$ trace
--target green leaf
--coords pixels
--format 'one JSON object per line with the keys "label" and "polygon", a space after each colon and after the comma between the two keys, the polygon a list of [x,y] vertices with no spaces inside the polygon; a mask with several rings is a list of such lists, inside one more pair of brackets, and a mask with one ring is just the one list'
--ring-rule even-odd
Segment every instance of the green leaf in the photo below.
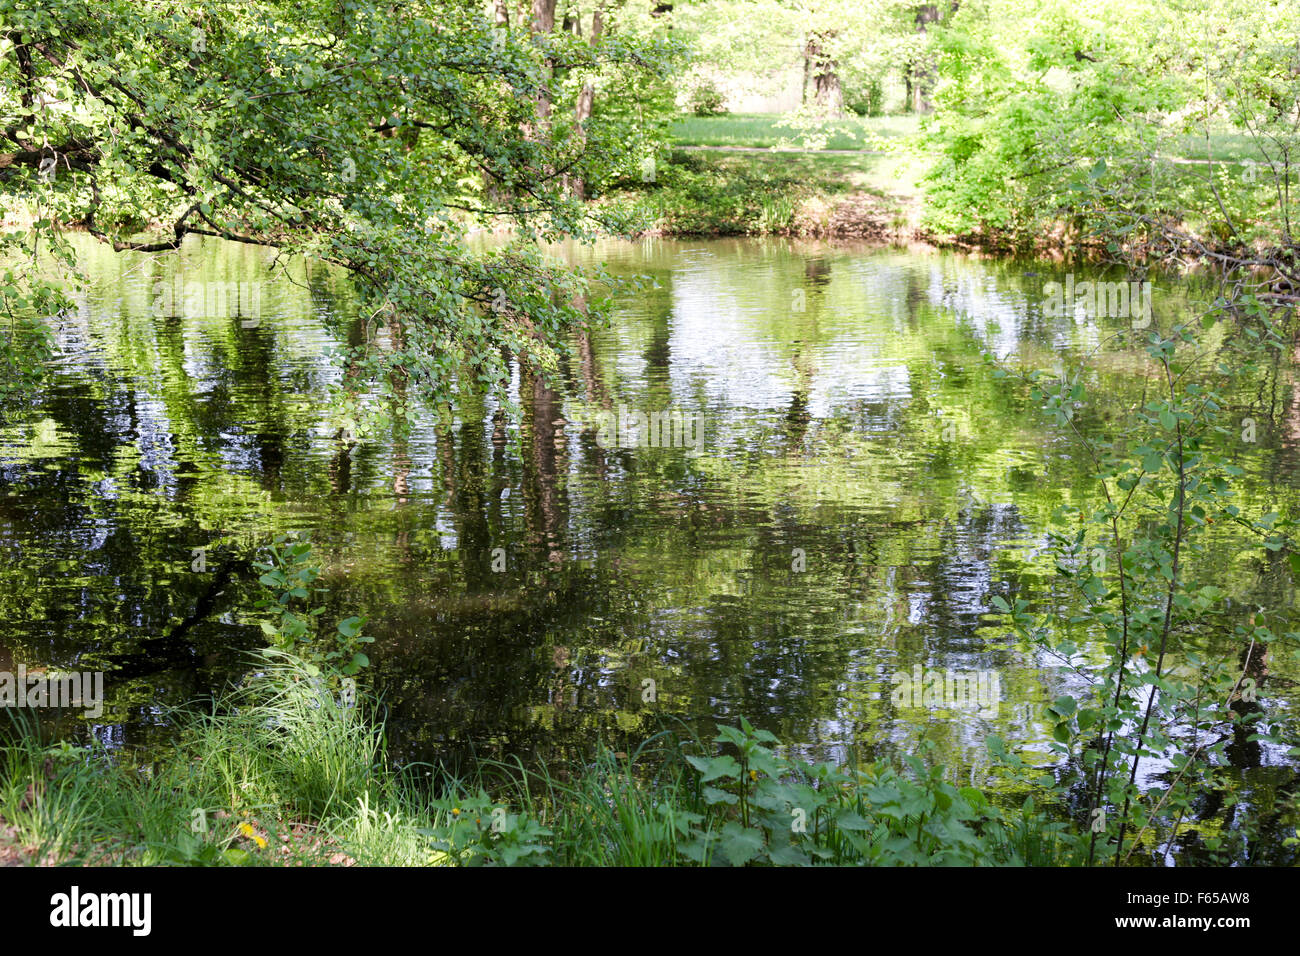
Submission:
{"label": "green leaf", "polygon": [[707,805],[713,806],[721,803],[729,805],[734,805],[738,803],[739,799],[737,795],[715,788],[706,786],[702,788],[702,795]]}
{"label": "green leaf", "polygon": [[852,810],[845,809],[836,813],[834,818],[837,828],[848,831],[869,831],[873,828],[873,824]]}
{"label": "green leaf", "polygon": [[714,742],[725,742],[730,743],[739,748],[745,744],[747,739],[745,733],[739,729],[725,725],[717,725],[718,732]]}
{"label": "green leaf", "polygon": [[732,865],[741,866],[753,859],[763,849],[764,841],[761,831],[754,828],[747,828],[733,821],[726,824],[721,833],[721,849],[724,855]]}
{"label": "green leaf", "polygon": [[701,773],[701,782],[707,783],[724,776],[734,779],[740,775],[740,766],[729,754],[716,757],[707,757],[687,756],[687,761]]}
{"label": "green leaf", "polygon": [[811,864],[811,860],[807,854],[792,845],[784,845],[769,849],[768,858],[775,866],[806,866]]}

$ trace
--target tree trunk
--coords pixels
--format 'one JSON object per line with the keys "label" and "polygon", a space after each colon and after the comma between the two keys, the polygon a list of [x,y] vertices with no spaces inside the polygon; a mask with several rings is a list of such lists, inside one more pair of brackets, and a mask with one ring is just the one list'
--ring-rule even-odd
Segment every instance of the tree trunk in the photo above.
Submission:
{"label": "tree trunk", "polygon": [[[934,85],[934,71],[931,65],[923,56],[910,67],[911,74],[907,77],[911,110],[918,113],[930,112],[933,108],[929,97]],[[923,4],[917,8],[915,19],[915,32],[924,36],[927,32],[926,24],[938,22],[940,18],[938,4]],[[952,11],[957,10],[957,3],[952,3]]]}
{"label": "tree trunk", "polygon": [[[545,136],[549,130],[552,103],[549,83],[554,66],[554,62],[548,58],[545,65],[545,74],[543,84],[538,96],[536,111],[538,121],[537,136]],[[554,31],[555,23],[556,0],[532,0],[532,13],[531,30],[533,34],[548,34]]]}
{"label": "tree trunk", "polygon": [[[586,138],[585,124],[592,114],[594,103],[594,86],[591,81],[587,81],[580,92],[575,109],[575,135],[579,142],[585,144]],[[593,14],[589,42],[593,46],[597,44],[603,31],[604,23],[601,9],[597,7]],[[580,176],[575,176],[571,182],[572,195],[579,200],[585,199],[585,180]]]}
{"label": "tree trunk", "polygon": [[811,76],[813,84],[813,102],[819,111],[829,116],[838,117],[843,116],[843,94],[837,70],[837,62],[824,51],[823,43],[835,36],[835,31],[820,31],[810,34],[806,42],[804,55],[806,72]]}

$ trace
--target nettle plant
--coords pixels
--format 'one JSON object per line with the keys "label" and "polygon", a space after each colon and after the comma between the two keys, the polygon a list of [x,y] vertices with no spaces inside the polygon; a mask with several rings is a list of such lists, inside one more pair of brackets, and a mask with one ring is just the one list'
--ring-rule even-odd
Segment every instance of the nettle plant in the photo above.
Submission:
{"label": "nettle plant", "polygon": [[326,608],[310,606],[311,595],[327,593],[327,589],[313,586],[320,576],[320,569],[313,559],[310,541],[305,534],[293,537],[281,535],[269,547],[269,559],[264,562],[254,562],[254,567],[263,572],[258,581],[272,596],[255,602],[257,609],[270,608],[277,619],[261,622],[262,629],[277,650],[291,652],[305,660],[314,678],[326,671],[349,678],[371,663],[362,648],[375,640],[362,634],[365,618],[353,616],[339,622],[333,634],[321,636],[318,620]]}
{"label": "nettle plant", "polygon": [[677,850],[695,863],[798,865],[839,864],[923,866],[928,865],[970,865],[1025,862],[1017,846],[1017,831],[1046,834],[1049,841],[1057,829],[1035,813],[1032,803],[1021,809],[1027,827],[1007,827],[1008,819],[976,789],[955,787],[944,780],[944,769],[909,755],[907,774],[883,763],[860,767],[808,762],[778,753],[778,738],[741,718],[739,728],[720,725],[713,743],[732,751],[685,758],[696,771],[697,802],[704,812],[675,814]]}
{"label": "nettle plant", "polygon": [[[1250,294],[1217,302],[1201,323],[1208,330],[1220,320],[1231,324],[1223,346],[1205,347],[1186,324],[1147,333],[1145,348],[1159,385],[1107,441],[1087,435],[1079,423],[1089,396],[1085,377],[1033,372],[1020,376],[1056,423],[1072,432],[1091,464],[1098,495],[1082,507],[1058,507],[1050,537],[1056,571],[1082,598],[1072,616],[1063,621],[1055,609],[1043,610],[1028,599],[994,597],[991,603],[1008,617],[1025,646],[1036,648],[1088,680],[1093,690],[1079,698],[1062,695],[1047,707],[1054,738],[1051,747],[1074,770],[1048,778],[1083,830],[1088,864],[1157,861],[1179,850],[1178,833],[1208,791],[1220,790],[1226,806],[1239,798],[1223,785],[1226,750],[1235,738],[1281,744],[1282,724],[1269,725],[1258,697],[1265,658],[1274,642],[1297,643],[1295,632],[1283,632],[1282,611],[1246,613],[1215,577],[1211,554],[1224,546],[1225,530],[1243,533],[1231,546],[1288,552],[1291,569],[1300,573],[1300,554],[1289,536],[1296,523],[1271,512],[1251,519],[1234,501],[1233,480],[1244,473],[1226,454],[1231,442],[1223,393],[1233,380],[1256,373],[1269,352],[1285,343],[1268,305]],[[1230,835],[1201,834],[1201,844],[1226,858],[1250,842],[1251,821],[1243,814]],[[1040,773],[1016,756],[1002,755],[1018,773]],[[1084,631],[1091,646],[1081,648],[1069,635]],[[1014,374],[999,365],[995,377]]]}
{"label": "nettle plant", "polygon": [[531,815],[510,812],[508,808],[494,802],[486,792],[481,789],[474,792],[440,798],[432,802],[433,825],[416,831],[431,840],[432,852],[430,862],[439,865],[482,866],[532,866],[548,864],[551,851],[544,841],[554,834]]}

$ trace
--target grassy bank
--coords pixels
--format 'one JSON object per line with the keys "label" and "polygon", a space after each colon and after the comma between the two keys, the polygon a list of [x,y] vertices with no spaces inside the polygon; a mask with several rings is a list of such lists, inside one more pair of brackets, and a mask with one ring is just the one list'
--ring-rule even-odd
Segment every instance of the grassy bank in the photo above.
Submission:
{"label": "grassy bank", "polygon": [[979,791],[947,784],[939,768],[811,764],[783,755],[774,737],[745,724],[721,727],[712,744],[664,732],[632,754],[599,751],[577,775],[559,780],[542,769],[484,763],[471,779],[451,777],[426,764],[395,768],[387,758],[376,706],[362,694],[353,702],[292,655],[275,655],[246,684],[207,712],[178,715],[181,731],[175,750],[151,766],[136,766],[98,748],[41,743],[21,725],[6,726],[0,794],[3,857],[9,864],[158,865],[665,865],[816,864],[886,865],[1066,863],[1072,841],[1031,807],[1009,813],[991,805]]}
{"label": "grassy bank", "polygon": [[654,182],[626,182],[599,202],[607,210],[617,210],[640,233],[670,236],[785,236],[870,239],[913,238],[919,208],[918,167],[904,152],[868,153],[700,151],[677,149],[657,168]]}
{"label": "grassy bank", "polygon": [[[778,114],[732,114],[710,117],[682,116],[671,127],[674,148],[649,182],[623,181],[599,202],[606,211],[615,210],[637,233],[670,236],[788,236],[813,238],[921,241],[940,246],[1047,253],[1070,249],[1085,254],[1104,239],[1079,233],[1076,218],[1064,204],[1050,225],[1027,233],[1017,225],[1002,228],[988,222],[976,232],[948,230],[927,204],[927,194],[944,186],[944,179],[926,180],[938,157],[927,151],[917,116],[842,119],[786,124]],[[1251,176],[1250,160],[1259,158],[1257,142],[1246,133],[1225,128],[1210,135],[1189,134],[1168,138],[1158,149],[1164,187],[1175,193],[1205,189],[1208,158],[1227,192],[1240,193],[1240,179]],[[1248,221],[1261,216],[1268,201],[1262,175],[1257,194],[1238,197],[1233,213]],[[1182,224],[1189,234],[1213,246],[1226,240],[1212,223],[1193,217]],[[1127,243],[1132,237],[1115,234],[1111,238]]]}

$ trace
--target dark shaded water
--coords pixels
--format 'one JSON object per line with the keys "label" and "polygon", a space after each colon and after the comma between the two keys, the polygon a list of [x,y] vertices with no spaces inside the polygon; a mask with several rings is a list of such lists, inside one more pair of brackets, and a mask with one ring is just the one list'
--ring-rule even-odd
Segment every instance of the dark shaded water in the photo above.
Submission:
{"label": "dark shaded water", "polygon": [[[327,393],[340,374],[324,353],[357,334],[347,285],[323,267],[294,266],[289,277],[266,281],[269,252],[197,242],[177,257],[116,256],[85,246],[95,281],[60,335],[65,356],[49,388],[9,414],[0,441],[0,665],[107,670],[108,703],[101,719],[59,718],[115,746],[150,748],[167,739],[166,707],[209,695],[241,671],[243,654],[260,644],[255,581],[243,562],[278,532],[310,531],[331,590],[331,615],[369,614],[374,679],[389,703],[393,751],[406,759],[453,759],[467,752],[564,758],[600,740],[623,746],[679,719],[700,730],[741,713],[812,753],[839,756],[850,743],[868,755],[914,751],[924,738],[979,783],[987,732],[1047,750],[1043,704],[1079,688],[1050,661],[1018,647],[988,612],[990,593],[1065,602],[1043,570],[1044,529],[1055,506],[1093,493],[1076,447],[1015,390],[990,378],[979,359],[985,348],[1046,368],[1095,350],[1090,377],[1118,410],[1141,397],[1140,360],[1106,338],[1125,321],[1044,314],[1042,287],[1052,268],[922,252],[772,243],[655,241],[559,251],[579,261],[605,261],[613,274],[650,273],[659,288],[623,303],[611,325],[580,343],[558,382],[516,375],[517,420],[477,398],[462,401],[455,426],[439,429],[430,415],[409,436],[345,443]],[[1300,395],[1282,366],[1239,400],[1259,424],[1259,442],[1240,446],[1244,507],[1281,510],[1296,504]],[[1226,542],[1211,560],[1227,587],[1267,607],[1293,606],[1291,576]],[[981,672],[993,697],[980,708],[891,701],[896,673]],[[596,426],[618,411],[688,415],[676,447],[622,447]],[[1265,787],[1295,782],[1294,758],[1256,743],[1240,752],[1240,771]],[[1295,660],[1278,656],[1264,700],[1272,716],[1292,726]],[[1186,308],[1186,292],[1157,292],[1156,310]],[[190,570],[198,547],[208,548],[206,572]]]}

